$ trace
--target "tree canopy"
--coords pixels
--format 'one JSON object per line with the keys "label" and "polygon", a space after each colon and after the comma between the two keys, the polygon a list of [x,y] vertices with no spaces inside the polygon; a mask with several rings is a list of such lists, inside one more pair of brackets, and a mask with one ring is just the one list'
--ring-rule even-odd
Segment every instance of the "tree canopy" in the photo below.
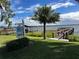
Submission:
{"label": "tree canopy", "polygon": [[46,23],[54,23],[58,21],[59,21],[59,16],[60,18],[59,13],[55,12],[55,10],[52,10],[51,7],[44,5],[46,6],[38,7],[37,10],[36,9],[35,13],[32,18],[34,20],[36,20],[40,22],[41,23],[43,23],[44,27],[44,40],[45,38],[46,27]]}
{"label": "tree canopy", "polygon": [[[14,16],[13,12],[10,7],[11,5],[9,0],[0,0],[0,7],[1,13],[0,17],[1,17],[0,21],[5,21],[5,23],[9,25],[11,24],[11,22],[9,19]],[[9,24],[9,23],[10,23],[10,24]]]}
{"label": "tree canopy", "polygon": [[42,7],[38,7],[36,11],[35,12],[34,16],[31,18],[34,20],[40,21],[40,23],[46,22],[47,23],[53,23],[51,22],[56,23],[54,22],[59,21],[59,13],[57,13],[53,10],[51,10],[51,7],[44,6]]}

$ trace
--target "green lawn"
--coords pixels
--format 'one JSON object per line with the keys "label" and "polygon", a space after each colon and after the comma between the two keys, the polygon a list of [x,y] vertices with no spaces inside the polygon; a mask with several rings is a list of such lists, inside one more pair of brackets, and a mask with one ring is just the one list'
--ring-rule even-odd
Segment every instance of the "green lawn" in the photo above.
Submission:
{"label": "green lawn", "polygon": [[[27,47],[24,48],[16,51],[10,52],[6,52],[1,46],[0,51],[0,59],[79,59],[79,42],[68,42],[70,43],[59,41],[45,40],[40,40],[43,39],[39,37],[39,38],[34,37],[30,37],[30,39],[35,41],[35,44],[32,46],[27,48]],[[0,36],[0,44],[5,43],[7,41],[15,39],[15,36],[11,36],[7,35],[9,36]]]}
{"label": "green lawn", "polygon": [[16,39],[16,36],[14,35],[0,35],[0,46],[6,42]]}

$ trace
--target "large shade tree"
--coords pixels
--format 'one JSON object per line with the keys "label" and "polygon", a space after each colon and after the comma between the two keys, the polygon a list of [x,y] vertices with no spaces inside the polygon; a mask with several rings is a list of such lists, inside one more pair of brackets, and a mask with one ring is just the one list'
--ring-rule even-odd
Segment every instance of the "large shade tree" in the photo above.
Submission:
{"label": "large shade tree", "polygon": [[0,21],[5,21],[6,24],[8,24],[8,26],[11,25],[12,21],[11,23],[10,18],[14,16],[14,14],[10,7],[10,0],[0,0],[0,13],[1,13],[0,17]]}
{"label": "large shade tree", "polygon": [[59,13],[58,13],[53,10],[52,10],[50,6],[45,6],[47,5],[40,7],[37,8],[37,10],[35,10],[35,12],[32,18],[32,20],[36,20],[40,22],[41,23],[43,23],[44,27],[43,25],[44,31],[43,29],[44,39],[46,39],[46,34],[45,36],[46,28],[46,23],[54,23],[58,21],[59,21]]}

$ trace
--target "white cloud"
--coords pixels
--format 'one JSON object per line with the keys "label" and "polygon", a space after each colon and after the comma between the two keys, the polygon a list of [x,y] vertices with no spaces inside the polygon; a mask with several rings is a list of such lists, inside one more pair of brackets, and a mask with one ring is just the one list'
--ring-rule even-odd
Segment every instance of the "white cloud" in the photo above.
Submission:
{"label": "white cloud", "polygon": [[15,0],[14,3],[16,4],[20,4],[22,2],[19,0]]}
{"label": "white cloud", "polygon": [[[71,2],[68,1],[64,3],[59,3],[53,4],[51,3],[46,6],[51,6],[53,10],[54,9],[57,9],[63,7],[75,6],[75,4]],[[34,5],[33,5],[28,8],[26,8],[27,13],[28,11],[31,12],[32,12],[38,8],[36,7],[41,7],[43,5],[38,4]]]}
{"label": "white cloud", "polygon": [[[77,12],[73,12],[62,14],[60,14],[60,19],[61,21],[56,24],[61,24],[59,23],[63,21],[64,20],[68,20],[66,19],[71,20],[79,20],[79,11],[75,11]],[[52,9],[57,9],[63,7],[75,6],[75,4],[68,1],[64,3],[51,4],[49,4],[47,5],[50,6],[51,5],[52,7]],[[35,10],[37,9],[35,8],[42,6],[39,4],[35,4],[37,5],[33,5],[28,8],[24,9],[26,10],[15,11],[15,13],[30,13],[34,11]],[[30,26],[34,25],[32,26],[36,25],[34,26],[38,25],[36,26],[41,25],[43,24],[41,24],[37,21],[31,20],[30,18],[32,17],[27,17],[23,20],[25,20],[25,24]],[[56,25],[52,23],[50,24],[48,25]],[[20,9],[22,9],[22,7],[17,8]]]}
{"label": "white cloud", "polygon": [[[54,24],[52,23],[46,25],[55,25],[59,24],[57,25],[62,24],[75,24],[79,23],[78,20],[79,22],[79,11],[75,11],[77,12],[71,12],[63,14],[60,14],[60,22],[58,22]],[[25,20],[25,24],[30,26],[34,26],[43,25],[41,24],[37,21],[31,20],[31,17],[27,17],[23,20]]]}
{"label": "white cloud", "polygon": [[20,10],[24,8],[23,7],[21,6],[16,9]]}
{"label": "white cloud", "polygon": [[69,19],[72,20],[79,20],[79,11],[75,11],[77,12],[73,12],[62,14],[60,16],[61,20]]}
{"label": "white cloud", "polygon": [[30,18],[32,17],[26,17],[24,20],[26,25],[31,26],[35,26],[42,25],[37,21],[35,21]]}
{"label": "white cloud", "polygon": [[0,26],[4,26],[5,24],[4,20],[3,22],[0,22]]}
{"label": "white cloud", "polygon": [[[44,24],[40,24],[39,21],[32,20],[31,17],[27,17],[23,20],[25,21],[25,25],[32,26],[40,26]],[[59,23],[51,23],[49,24],[45,24],[48,25],[55,25]]]}
{"label": "white cloud", "polygon": [[16,9],[15,9],[14,13],[16,14],[27,13],[31,13],[35,10],[37,10],[35,9],[41,5],[37,4],[35,5],[34,5],[28,8],[24,8],[21,6]]}
{"label": "white cloud", "polygon": [[53,4],[48,4],[48,6],[51,6],[53,10],[54,9],[57,9],[63,7],[75,6],[75,4],[70,2],[65,2],[67,3],[59,3],[55,4],[51,5]]}
{"label": "white cloud", "polygon": [[21,9],[22,7],[21,6],[17,8],[16,9],[16,5],[20,4],[22,2],[19,0],[14,0],[14,2],[11,6],[11,9],[14,10]]}
{"label": "white cloud", "polygon": [[24,10],[18,10],[13,13],[17,14],[28,13],[30,13]]}
{"label": "white cloud", "polygon": [[[22,6],[18,7],[15,11],[15,13],[31,13],[37,9],[37,7],[41,7],[43,5],[37,4],[35,5],[33,5],[28,8],[23,8]],[[51,4],[53,3],[47,5],[50,6],[53,8],[51,9],[57,9],[63,7],[75,6],[75,4],[68,1],[65,3],[61,3]],[[20,0],[15,0],[18,1]]]}
{"label": "white cloud", "polygon": [[66,2],[68,3],[60,3],[53,5],[52,4],[52,9],[58,9],[56,8],[67,7],[76,5],[70,2]]}
{"label": "white cloud", "polygon": [[21,13],[25,13],[25,11],[15,11],[15,14]]}
{"label": "white cloud", "polygon": [[42,6],[39,4],[35,4],[37,5],[34,5],[28,8],[25,9],[28,11],[33,11],[37,9],[35,8]]}

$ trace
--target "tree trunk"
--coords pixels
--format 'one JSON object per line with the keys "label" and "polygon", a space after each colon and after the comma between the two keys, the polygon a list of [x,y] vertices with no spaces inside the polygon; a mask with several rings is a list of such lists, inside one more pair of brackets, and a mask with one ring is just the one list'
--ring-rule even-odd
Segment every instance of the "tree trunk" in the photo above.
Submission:
{"label": "tree trunk", "polygon": [[46,39],[46,33],[45,35],[46,31],[46,23],[45,21],[43,25],[44,25],[43,33],[44,35],[43,39]]}

